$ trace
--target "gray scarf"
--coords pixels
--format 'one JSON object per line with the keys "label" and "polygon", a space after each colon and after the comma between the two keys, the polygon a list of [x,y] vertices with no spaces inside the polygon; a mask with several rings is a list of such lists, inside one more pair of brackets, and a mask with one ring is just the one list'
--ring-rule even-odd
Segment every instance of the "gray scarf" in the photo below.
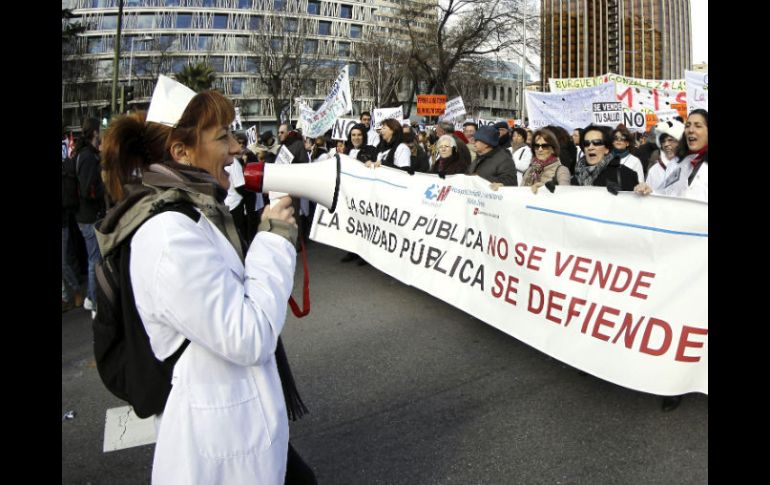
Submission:
{"label": "gray scarf", "polygon": [[585,155],[578,160],[575,172],[575,177],[577,178],[579,186],[592,186],[597,177],[601,174],[609,163],[615,156],[610,152],[597,164],[592,166],[587,164]]}

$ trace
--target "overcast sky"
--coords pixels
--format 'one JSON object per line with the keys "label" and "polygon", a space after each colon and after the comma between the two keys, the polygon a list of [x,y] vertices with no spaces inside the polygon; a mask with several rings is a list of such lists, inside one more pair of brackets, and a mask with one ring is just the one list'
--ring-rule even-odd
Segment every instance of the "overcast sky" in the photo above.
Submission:
{"label": "overcast sky", "polygon": [[691,18],[692,40],[693,56],[692,60],[694,64],[699,64],[704,62],[708,63],[708,0],[691,0]]}

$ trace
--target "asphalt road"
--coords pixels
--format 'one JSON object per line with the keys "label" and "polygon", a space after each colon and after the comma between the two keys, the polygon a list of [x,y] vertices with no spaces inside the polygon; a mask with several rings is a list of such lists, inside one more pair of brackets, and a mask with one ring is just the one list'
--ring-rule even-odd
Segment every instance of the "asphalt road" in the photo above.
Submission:
{"label": "asphalt road", "polygon": [[[311,413],[291,425],[292,443],[313,468],[321,484],[708,484],[708,397],[700,394],[687,395],[678,409],[669,413],[660,412],[661,397],[623,388],[575,370],[426,293],[403,284],[372,267],[338,262],[345,252],[312,242],[309,251],[312,312],[304,320],[289,316],[283,336],[298,388]],[[62,315],[62,411],[75,410],[76,418],[62,422],[62,484],[149,484],[154,445],[102,453],[105,410],[125,404],[105,391],[93,366],[89,314],[81,308]],[[296,272],[295,299],[300,302],[301,271]]]}

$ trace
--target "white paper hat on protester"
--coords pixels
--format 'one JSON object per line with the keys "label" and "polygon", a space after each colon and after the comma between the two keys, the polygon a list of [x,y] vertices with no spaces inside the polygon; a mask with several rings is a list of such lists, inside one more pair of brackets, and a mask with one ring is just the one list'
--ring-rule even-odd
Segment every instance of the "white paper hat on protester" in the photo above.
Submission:
{"label": "white paper hat on protester", "polygon": [[155,122],[174,127],[180,119],[190,101],[197,93],[186,86],[164,75],[160,75],[154,90],[147,116],[147,122]]}
{"label": "white paper hat on protester", "polygon": [[658,147],[661,148],[661,143],[660,139],[663,134],[669,135],[679,142],[684,132],[684,124],[676,120],[670,120],[657,123],[654,128],[655,130],[655,142]]}

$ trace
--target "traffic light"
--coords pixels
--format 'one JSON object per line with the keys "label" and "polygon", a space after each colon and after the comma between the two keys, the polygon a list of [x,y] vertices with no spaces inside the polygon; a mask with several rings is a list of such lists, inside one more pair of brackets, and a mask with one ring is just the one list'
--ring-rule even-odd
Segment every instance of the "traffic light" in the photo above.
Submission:
{"label": "traffic light", "polygon": [[133,100],[133,93],[134,89],[132,85],[127,85],[124,90],[125,100],[126,104],[129,101]]}

